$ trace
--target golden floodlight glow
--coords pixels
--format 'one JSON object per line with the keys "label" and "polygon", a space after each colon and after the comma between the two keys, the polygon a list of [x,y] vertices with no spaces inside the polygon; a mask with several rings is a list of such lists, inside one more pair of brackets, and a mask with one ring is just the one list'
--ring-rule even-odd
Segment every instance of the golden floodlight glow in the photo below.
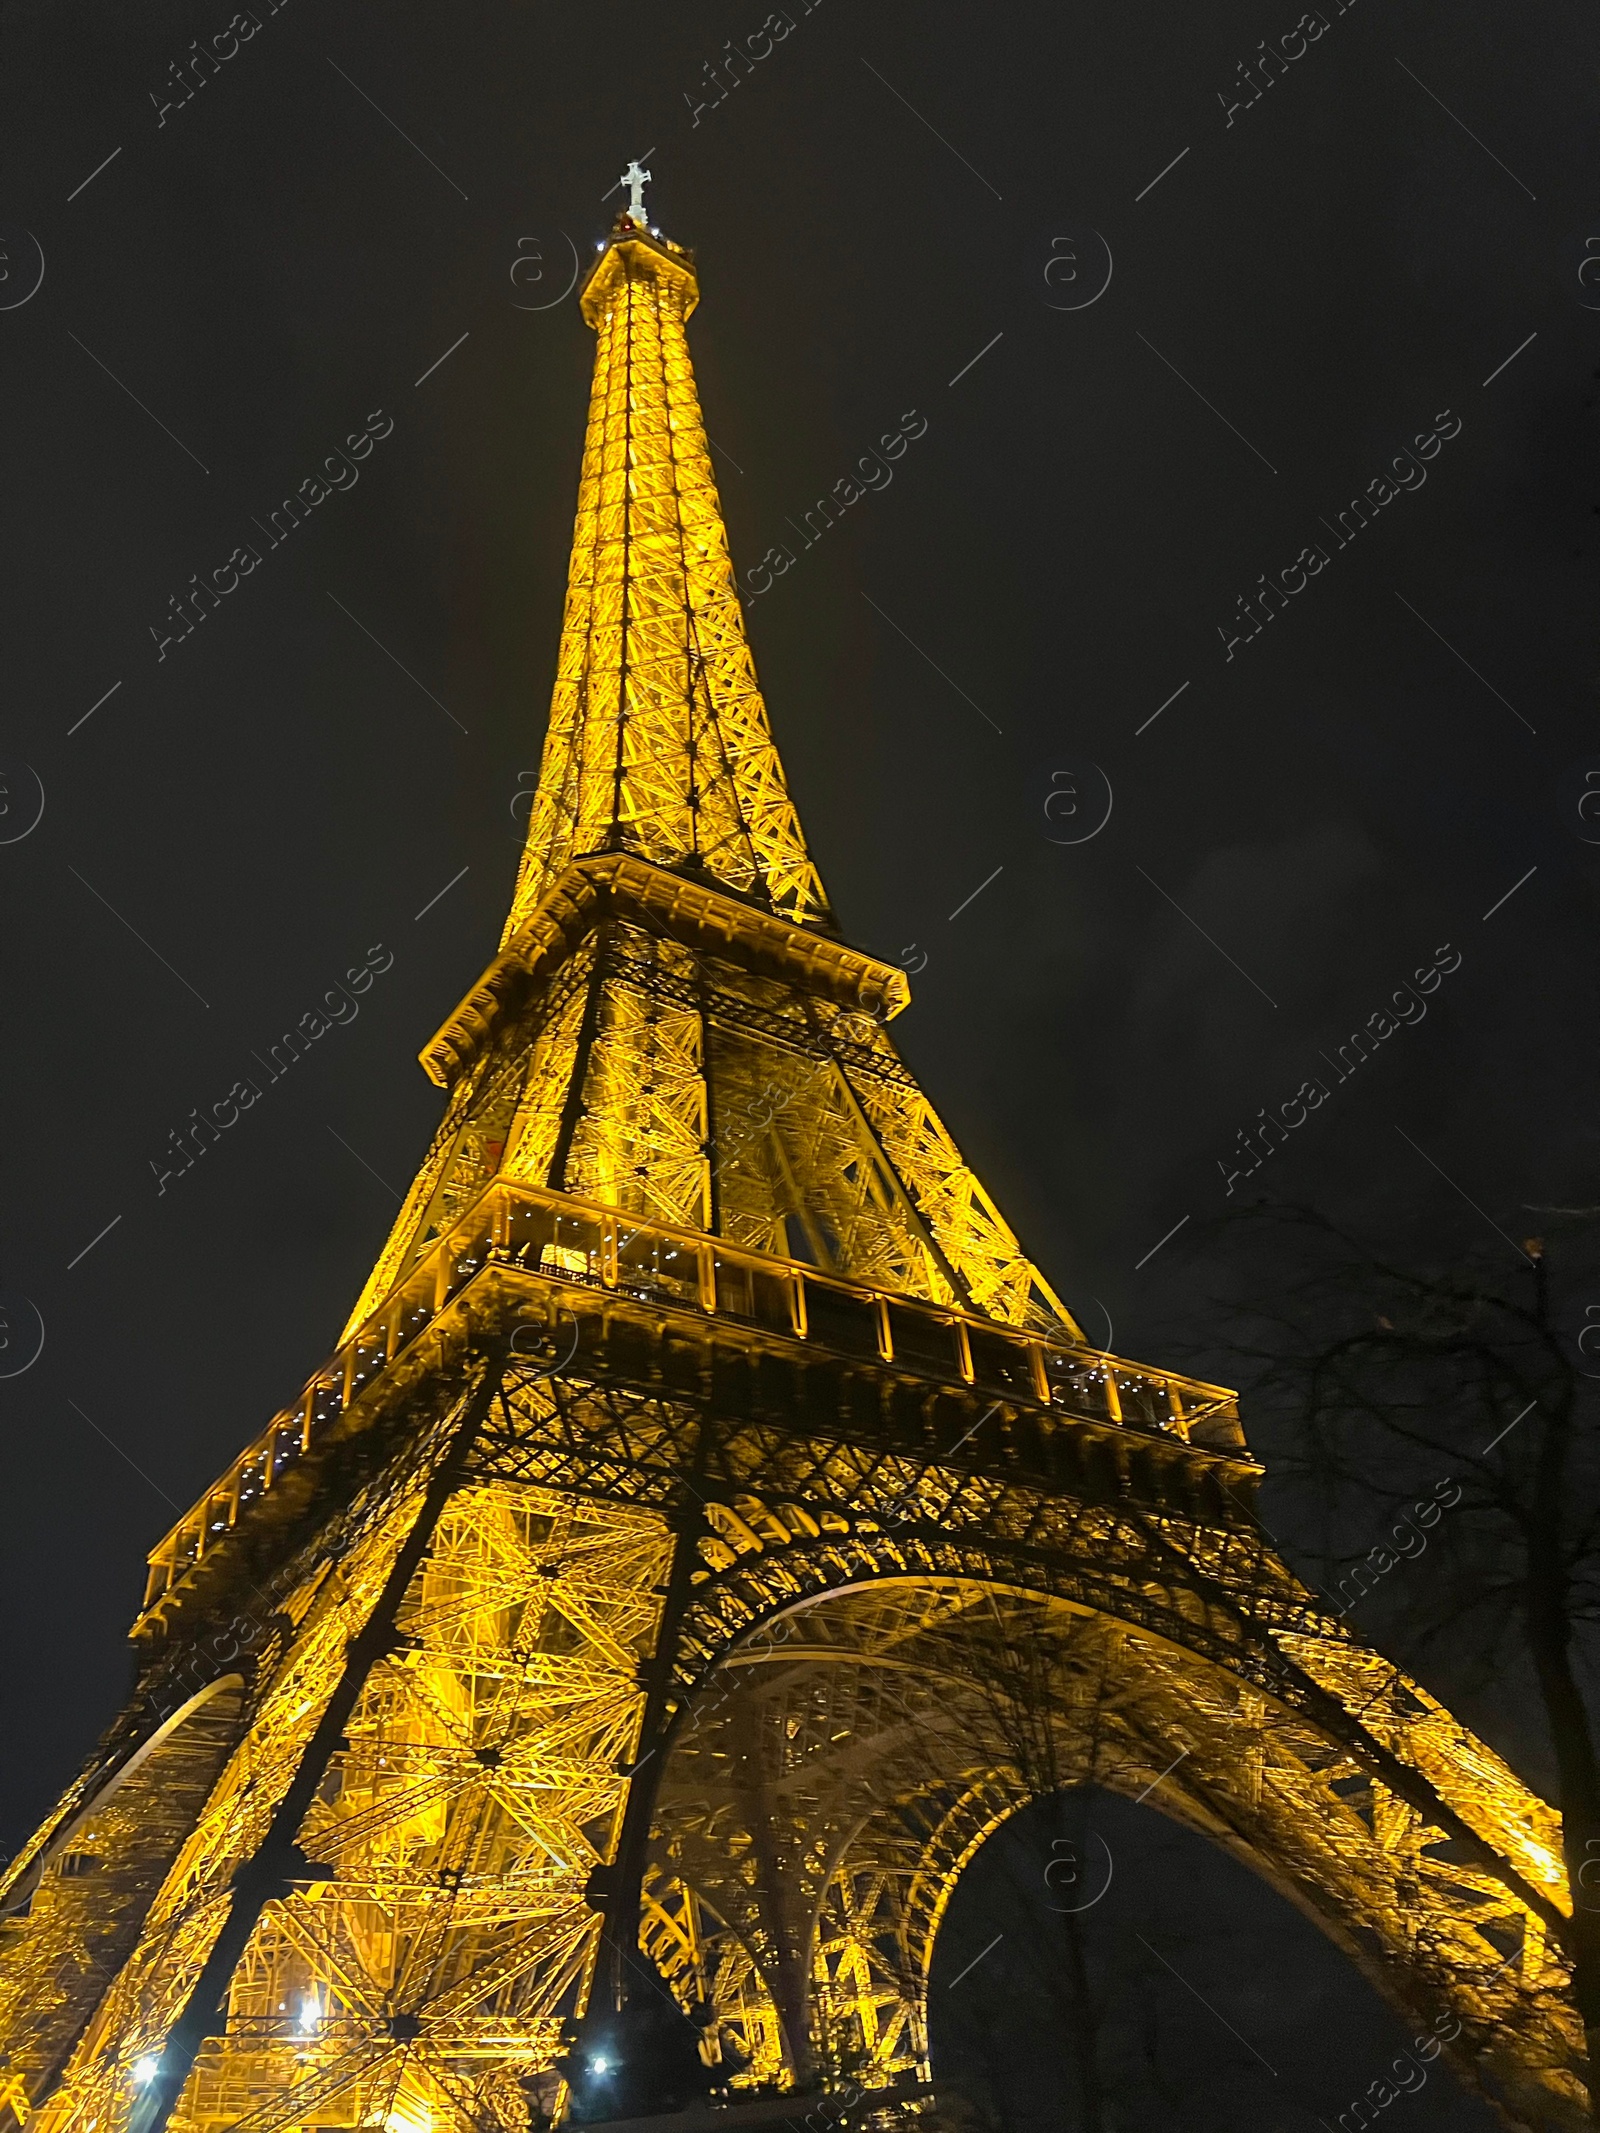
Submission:
{"label": "golden floodlight glow", "polygon": [[[790,799],[746,635],[685,333],[700,290],[692,256],[648,225],[639,168],[579,296],[597,347],[561,639],[538,789],[500,951],[422,1053],[445,1115],[333,1356],[151,1552],[134,1697],[0,1885],[0,2096],[27,2133],[117,2133],[170,2083],[181,2133],[519,2133],[562,2108],[575,2017],[622,2024],[653,1971],[696,2017],[706,2079],[722,2090],[914,2087],[930,2078],[929,1985],[938,1930],[962,1870],[1005,1819],[1042,1794],[1092,1782],[1144,1800],[1241,1857],[1335,1935],[1418,2025],[1454,2014],[1453,2062],[1530,2125],[1584,2124],[1558,1818],[1484,1745],[1355,1635],[1278,1560],[1249,1507],[1257,1475],[1231,1391],[1090,1348],[966,1161],[888,1033],[910,994],[904,973],[842,939]],[[589,2062],[624,2080],[630,2052],[602,2028]]]}

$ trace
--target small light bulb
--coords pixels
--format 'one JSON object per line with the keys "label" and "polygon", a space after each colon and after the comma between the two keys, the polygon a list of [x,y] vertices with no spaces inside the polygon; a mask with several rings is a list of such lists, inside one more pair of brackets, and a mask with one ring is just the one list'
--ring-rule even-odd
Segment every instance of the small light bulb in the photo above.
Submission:
{"label": "small light bulb", "polygon": [[154,2054],[147,2054],[138,2059],[134,2064],[131,2077],[134,2083],[141,2086],[145,2085],[155,2077],[159,2069],[159,2060]]}
{"label": "small light bulb", "polygon": [[605,2075],[610,2069],[610,2061],[603,2054],[594,2058],[592,2062],[592,2071],[598,2075]]}

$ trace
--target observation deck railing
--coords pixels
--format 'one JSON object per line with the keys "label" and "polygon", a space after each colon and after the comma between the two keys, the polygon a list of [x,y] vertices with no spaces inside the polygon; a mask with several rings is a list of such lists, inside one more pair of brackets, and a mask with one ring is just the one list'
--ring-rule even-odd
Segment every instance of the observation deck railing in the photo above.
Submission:
{"label": "observation deck railing", "polygon": [[612,1208],[503,1180],[489,1187],[310,1381],[297,1401],[278,1415],[150,1554],[145,1608],[161,1600],[329,1431],[365,1387],[416,1342],[483,1268],[497,1266],[738,1327],[753,1334],[993,1396],[1044,1405],[1082,1420],[1168,1434],[1211,1451],[1247,1459],[1235,1393],[1219,1387],[876,1287],[664,1224],[638,1222]]}

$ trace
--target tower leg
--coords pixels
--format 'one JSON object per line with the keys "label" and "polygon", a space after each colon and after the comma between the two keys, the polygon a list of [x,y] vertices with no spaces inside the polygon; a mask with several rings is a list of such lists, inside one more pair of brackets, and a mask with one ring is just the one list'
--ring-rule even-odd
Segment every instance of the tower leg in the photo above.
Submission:
{"label": "tower leg", "polygon": [[393,1646],[398,1611],[449,1499],[463,1479],[467,1461],[502,1380],[503,1352],[497,1348],[485,1363],[484,1372],[427,1487],[415,1521],[400,1548],[366,1624],[349,1645],[345,1665],[263,1839],[235,1874],[229,1912],[178,2018],[170,2030],[154,2075],[145,2087],[131,2119],[129,2133],[163,2133],[204,2042],[216,2027],[219,2007],[267,1903],[298,1881],[322,1878],[300,1852],[297,1840],[301,1824],[342,1738],[371,1669]]}
{"label": "tower leg", "polygon": [[696,1545],[704,1529],[698,1480],[704,1455],[704,1436],[679,1517],[654,1655],[640,1667],[647,1698],[614,1861],[595,1878],[606,1916],[588,2005],[567,2070],[578,2118],[624,2117],[684,2106],[710,2085],[689,2018],[640,1944],[643,1881],[648,1865],[650,1836],[672,1719],[673,1657],[680,1626],[692,1592],[691,1577],[700,1560]]}

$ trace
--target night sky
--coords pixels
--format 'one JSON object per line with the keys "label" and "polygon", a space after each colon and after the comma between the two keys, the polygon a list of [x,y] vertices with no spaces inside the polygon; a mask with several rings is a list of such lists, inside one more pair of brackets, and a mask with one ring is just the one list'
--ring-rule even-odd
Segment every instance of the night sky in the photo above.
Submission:
{"label": "night sky", "polygon": [[[1164,1237],[1225,1211],[1238,1130],[1294,1092],[1415,968],[1459,957],[1426,1004],[1282,1149],[1274,1186],[1382,1237],[1404,1224],[1442,1253],[1494,1242],[1531,1204],[1593,1202],[1599,829],[1579,809],[1599,757],[1592,585],[1600,538],[1600,265],[1595,108],[1600,28],[1571,1],[1327,0],[1308,42],[1290,0],[1012,10],[819,1],[715,104],[705,68],[761,25],[757,6],[376,8],[286,0],[180,105],[171,68],[227,27],[229,5],[0,0],[6,557],[3,1259],[13,1373],[1,1383],[7,1748],[0,1842],[17,1845],[113,1713],[146,1550],[330,1349],[439,1112],[414,1055],[495,950],[553,672],[592,353],[569,280],[609,223],[627,158],[649,162],[653,219],[696,251],[704,298],[689,331],[737,566],[782,543],[798,560],[748,611],[757,664],[811,846],[851,939],[914,972],[900,1043],[1003,1209],[1096,1340],[1157,1360],[1203,1338],[1203,1276]],[[394,958],[341,1026],[164,1195],[155,1178],[166,1139],[368,953]],[[349,437],[369,433],[353,479],[162,657],[169,605]],[[892,476],[804,551],[790,523],[906,417],[926,419]],[[1378,2019],[1339,1963],[1300,2028]],[[1261,44],[1295,56],[1242,85]],[[1258,2099],[1229,2126],[1286,2126]]]}

